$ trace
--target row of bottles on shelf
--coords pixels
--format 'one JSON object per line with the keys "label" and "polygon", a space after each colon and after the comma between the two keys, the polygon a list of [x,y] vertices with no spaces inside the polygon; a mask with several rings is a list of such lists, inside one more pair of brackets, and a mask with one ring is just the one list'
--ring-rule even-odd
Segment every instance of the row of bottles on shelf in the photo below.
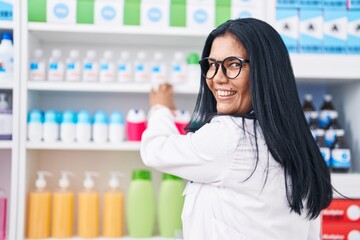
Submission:
{"label": "row of bottles on shelf", "polygon": [[[117,143],[125,141],[140,141],[143,132],[146,128],[146,116],[144,110],[140,109],[129,109],[125,121],[123,114],[118,111],[113,111],[109,116],[103,111],[96,111],[92,117],[88,111],[84,110],[77,112],[68,110],[61,113],[53,110],[48,110],[44,112],[37,110],[30,111],[28,115],[28,140],[31,142],[54,142],[59,141],[66,143],[71,143],[75,142],[84,143],[88,143],[92,141],[96,143],[107,143],[105,142]],[[190,119],[190,113],[185,110],[175,110],[176,118],[175,123],[180,133],[185,134],[184,128],[188,123]]]}
{"label": "row of bottles on shelf", "polygon": [[12,40],[12,36],[10,32],[3,32],[1,36],[0,51],[0,82],[3,81],[9,81],[13,80],[13,64],[14,52]]}
{"label": "row of bottles on shelf", "polygon": [[34,56],[30,64],[30,80],[35,81],[42,81],[46,80],[50,81],[89,82],[124,82],[151,83],[155,84],[163,83],[168,81],[173,84],[184,84],[189,80],[196,83],[200,75],[193,75],[199,73],[199,68],[198,64],[199,58],[199,54],[195,53],[190,53],[185,59],[185,54],[179,51],[174,53],[171,63],[168,65],[164,59],[164,54],[158,50],[151,58],[145,51],[138,51],[136,59],[132,60],[129,51],[122,51],[119,59],[115,59],[113,51],[109,50],[104,51],[100,60],[97,60],[97,55],[95,50],[88,50],[83,59],[80,59],[80,50],[70,50],[66,59],[63,59],[61,50],[57,49],[52,49],[51,56],[47,62],[43,57],[44,54],[42,49],[35,49]]}
{"label": "row of bottles on shelf", "polygon": [[[95,172],[86,172],[83,184],[84,189],[76,194],[69,189],[70,185],[69,176],[72,172],[62,171],[59,183],[60,188],[52,193],[46,188],[46,176],[51,174],[44,171],[38,171],[38,178],[36,182],[36,191],[30,192],[28,200],[27,237],[34,239],[53,237],[54,238],[69,238],[75,235],[81,238],[95,238],[100,236],[100,205],[102,205],[102,237],[120,237],[124,236],[125,220],[129,237],[150,237],[154,235],[157,214],[160,237],[180,237],[182,228],[181,215],[184,200],[182,194],[184,187],[184,183],[182,179],[172,175],[164,174],[160,187],[157,204],[155,200],[155,194],[150,171],[142,169],[133,170],[125,204],[124,194],[120,188],[119,178],[123,174],[116,172],[112,172],[108,184],[108,188],[102,195],[95,188],[94,178],[99,175]],[[77,233],[73,230],[74,221],[75,195],[77,195]],[[102,204],[100,204],[100,194],[102,198]]]}
{"label": "row of bottles on shelf", "polygon": [[0,240],[5,240],[6,238],[7,218],[7,197],[5,193],[5,191],[0,188]]}
{"label": "row of bottles on shelf", "polygon": [[0,90],[0,141],[3,140],[11,140],[12,138],[12,123],[13,119],[12,112],[12,92],[9,90]]}
{"label": "row of bottles on shelf", "polygon": [[332,96],[328,94],[324,95],[322,106],[317,112],[312,100],[312,95],[306,94],[304,99],[303,108],[304,113],[309,125],[309,127],[320,149],[320,151],[328,167],[335,172],[348,172],[351,166],[351,151],[345,139],[345,132],[338,122],[338,113],[332,103]]}

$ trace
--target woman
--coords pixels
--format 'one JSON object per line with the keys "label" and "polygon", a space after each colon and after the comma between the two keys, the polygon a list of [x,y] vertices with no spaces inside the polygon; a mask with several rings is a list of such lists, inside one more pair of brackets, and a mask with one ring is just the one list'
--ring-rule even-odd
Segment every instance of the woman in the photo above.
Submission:
{"label": "woman", "polygon": [[184,136],[177,133],[172,112],[174,105],[171,85],[162,85],[157,92],[150,92],[151,108],[148,127],[142,136],[141,155],[145,164],[161,171],[179,176],[190,181],[184,190],[185,202],[182,214],[184,239],[197,240],[217,239],[222,240],[288,240],[320,239],[320,211],[328,206],[332,199],[332,190],[329,171],[309,130],[298,98],[295,80],[287,50],[278,33],[269,25],[261,20],[249,19],[229,20],[211,32],[205,43],[200,64],[202,73],[200,90],[189,128],[190,133]]}

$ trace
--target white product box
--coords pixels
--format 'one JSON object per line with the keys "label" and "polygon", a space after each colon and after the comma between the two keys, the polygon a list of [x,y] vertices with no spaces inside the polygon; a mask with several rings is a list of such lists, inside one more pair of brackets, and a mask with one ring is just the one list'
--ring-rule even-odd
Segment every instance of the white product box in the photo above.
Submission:
{"label": "white product box", "polygon": [[349,10],[348,13],[348,29],[347,27],[348,32],[347,53],[350,54],[360,54],[360,33],[359,29],[360,23],[360,11],[359,9],[357,10]]}
{"label": "white product box", "polygon": [[186,9],[187,14],[186,19],[186,27],[189,28],[197,28],[202,30],[203,31],[207,32],[215,27],[215,1],[213,0],[193,0],[187,2]]}
{"label": "white product box", "polygon": [[298,11],[295,9],[287,9],[279,8],[281,9],[277,9],[275,27],[281,36],[289,52],[298,52],[299,30],[299,18]]}
{"label": "white product box", "polygon": [[104,25],[111,25],[116,26],[123,25],[124,7],[124,0],[95,0],[94,11],[95,11],[94,16],[94,22],[95,24]]}
{"label": "white product box", "polygon": [[72,1],[66,0],[47,0],[47,22],[54,23],[58,23],[75,24],[76,22],[76,2],[78,1],[70,0]]}
{"label": "white product box", "polygon": [[324,12],[324,53],[343,54],[346,52],[346,45],[348,32],[347,31],[347,15],[346,11],[338,10],[329,10],[325,9]]}
{"label": "white product box", "polygon": [[322,10],[318,9],[300,9],[300,39],[299,43],[300,47],[300,52],[307,53],[322,53],[323,35],[323,17]]}
{"label": "white product box", "polygon": [[265,18],[262,8],[254,7],[246,7],[238,5],[232,5],[231,10],[231,17],[232,19],[243,18],[255,18],[264,20]]}
{"label": "white product box", "polygon": [[147,0],[141,2],[141,17],[140,15],[141,22],[141,26],[148,26],[165,27],[169,27],[170,25],[170,0]]}

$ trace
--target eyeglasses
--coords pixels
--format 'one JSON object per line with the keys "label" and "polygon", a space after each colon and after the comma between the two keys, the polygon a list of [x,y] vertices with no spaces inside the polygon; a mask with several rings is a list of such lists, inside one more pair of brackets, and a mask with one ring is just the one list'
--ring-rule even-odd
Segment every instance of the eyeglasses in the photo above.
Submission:
{"label": "eyeglasses", "polygon": [[214,77],[217,73],[220,65],[223,72],[226,77],[230,79],[234,79],[238,77],[241,71],[242,65],[245,62],[249,63],[249,59],[244,59],[234,56],[230,56],[221,61],[217,61],[216,59],[207,57],[200,60],[199,62],[201,69],[201,74],[207,79],[213,79]]}

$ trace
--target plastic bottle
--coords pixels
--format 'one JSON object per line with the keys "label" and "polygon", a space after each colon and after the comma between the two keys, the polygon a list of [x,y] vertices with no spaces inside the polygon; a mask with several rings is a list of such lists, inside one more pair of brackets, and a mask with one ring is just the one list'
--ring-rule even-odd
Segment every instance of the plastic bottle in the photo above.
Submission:
{"label": "plastic bottle", "polygon": [[154,55],[154,59],[153,64],[151,70],[151,84],[152,88],[156,91],[158,90],[160,84],[163,84],[167,82],[166,64],[164,62],[163,58],[163,54],[160,52],[156,52]]}
{"label": "plastic bottle", "polygon": [[66,75],[65,80],[71,82],[76,82],[81,80],[81,64],[79,60],[79,50],[74,49],[69,51],[69,56],[66,60]]}
{"label": "plastic bottle", "polygon": [[351,155],[349,147],[346,142],[344,136],[345,133],[344,130],[338,130],[336,133],[336,139],[333,145],[333,147],[331,151],[331,167],[333,172],[337,172],[342,173],[348,172],[351,166]]}
{"label": "plastic bottle", "polygon": [[11,140],[12,138],[12,123],[13,121],[11,105],[11,92],[6,92],[0,91],[0,140]]}
{"label": "plastic bottle", "polygon": [[336,134],[338,130],[342,130],[342,127],[341,129],[340,125],[337,120],[338,118],[338,113],[335,111],[331,111],[333,112],[329,112],[329,115],[330,121],[326,127],[325,136],[325,140],[329,147],[332,147],[336,139]]}
{"label": "plastic bottle", "polygon": [[123,142],[125,137],[125,127],[124,118],[122,114],[119,112],[115,111],[111,113],[109,123],[109,131],[108,135],[109,137],[109,141],[112,143],[116,143]]}
{"label": "plastic bottle", "polygon": [[318,123],[318,113],[315,111],[313,111],[308,115],[309,119],[308,121],[309,127],[314,138],[315,140],[316,138],[317,130],[321,128],[320,127]]}
{"label": "plastic bottle", "polygon": [[118,172],[111,172],[111,177],[108,183],[109,187],[108,191],[104,193],[103,219],[103,236],[109,238],[122,237],[124,233],[124,196],[122,192],[119,188],[119,180],[118,178],[124,176]]}
{"label": "plastic bottle", "polygon": [[5,192],[5,191],[0,188],[0,240],[5,240],[7,231],[6,232],[7,226],[7,198]]}
{"label": "plastic bottle", "polygon": [[141,51],[137,53],[137,58],[134,64],[135,69],[134,70],[134,81],[138,83],[150,83],[150,69],[149,65],[146,61],[146,53],[142,51]]}
{"label": "plastic bottle", "polygon": [[186,66],[185,56],[183,52],[178,51],[174,53],[173,59],[171,65],[170,83],[174,85],[175,89],[176,87],[176,86],[180,84],[184,84],[186,82],[187,78],[186,74],[187,70],[187,64]]}
{"label": "plastic bottle", "polygon": [[141,109],[130,109],[127,115],[126,122],[126,130],[127,140],[130,141],[141,141],[141,139],[142,135],[146,128],[146,119],[145,112]]}
{"label": "plastic bottle", "polygon": [[39,110],[35,110],[37,109],[30,111],[28,115],[27,137],[30,142],[38,142],[42,141],[43,133],[43,113]]}
{"label": "plastic bottle", "polygon": [[46,67],[45,61],[43,57],[43,50],[41,49],[35,49],[33,54],[33,58],[30,63],[30,80],[33,81],[45,81]]}
{"label": "plastic bottle", "polygon": [[89,143],[91,140],[91,130],[92,132],[91,125],[91,117],[88,111],[84,110],[82,110],[77,114],[76,133],[76,138],[77,142],[82,143]]}
{"label": "plastic bottle", "polygon": [[127,196],[126,205],[126,216],[128,231],[129,236],[134,238],[139,237],[150,237],[153,235],[155,226],[155,199],[153,187],[151,180],[151,175],[150,171],[146,170],[134,170],[132,174],[132,180],[129,187]]}
{"label": "plastic bottle", "polygon": [[200,87],[200,81],[201,73],[199,63],[200,58],[198,53],[190,53],[187,58],[187,78],[188,84],[191,88],[195,89],[199,89]]}
{"label": "plastic bottle", "polygon": [[190,115],[189,111],[183,110],[176,110],[175,113],[175,124],[180,133],[181,134],[185,135],[187,133],[185,129],[184,129],[188,124],[190,120]]}
{"label": "plastic bottle", "polygon": [[302,108],[306,119],[309,124],[310,120],[310,115],[314,112],[316,112],[316,110],[313,103],[313,98],[311,94],[305,94],[304,98],[304,102]]}
{"label": "plastic bottle", "polygon": [[99,68],[98,64],[95,59],[96,57],[96,52],[93,50],[88,50],[86,54],[86,58],[84,59],[83,66],[83,81],[86,82],[94,82],[98,81],[98,76]]}
{"label": "plastic bottle", "polygon": [[331,120],[331,115],[336,111],[332,103],[332,96],[328,94],[325,94],[324,96],[322,105],[320,109],[319,119],[319,123],[322,128],[326,128],[326,127],[329,123]]}
{"label": "plastic bottle", "polygon": [[85,178],[83,184],[84,190],[78,194],[78,237],[83,238],[93,238],[98,237],[99,233],[99,193],[93,190],[94,184],[93,177],[99,175],[95,172],[85,172]]}
{"label": "plastic bottle", "polygon": [[55,142],[59,140],[59,134],[60,128],[59,123],[58,114],[56,111],[52,110],[47,110],[44,115],[43,132],[43,138],[44,142]]}
{"label": "plastic bottle", "polygon": [[182,195],[184,188],[184,184],[182,179],[178,177],[168,174],[163,174],[163,179],[161,183],[159,194],[158,205],[158,213],[159,231],[161,237],[177,237],[179,233],[182,229],[181,215],[184,202],[184,198]]}
{"label": "plastic bottle", "polygon": [[331,154],[329,146],[326,144],[324,136],[325,135],[325,131],[322,129],[317,129],[316,134],[316,141],[320,151],[323,157],[326,164],[330,169],[331,166]]}
{"label": "plastic bottle", "polygon": [[53,193],[52,221],[52,238],[69,238],[73,236],[73,229],[74,207],[74,193],[68,190],[70,184],[68,176],[74,173],[67,171],[61,171],[61,177],[58,182],[60,189]]}
{"label": "plastic bottle", "polygon": [[113,52],[109,50],[108,50],[104,52],[103,57],[100,61],[100,66],[99,81],[102,82],[114,82],[115,80],[115,65],[113,61]]}
{"label": "plastic bottle", "polygon": [[51,176],[50,172],[41,171],[37,171],[38,177],[36,181],[36,191],[30,192],[29,196],[28,211],[28,219],[27,238],[46,238],[50,237],[51,203],[51,193],[45,189],[47,184],[44,176]]}
{"label": "plastic bottle", "polygon": [[63,81],[64,79],[64,65],[61,59],[61,51],[58,49],[53,49],[52,52],[52,54],[49,60],[48,73],[48,81]]}
{"label": "plastic bottle", "polygon": [[11,33],[5,32],[2,33],[2,38],[0,46],[0,81],[4,80],[7,81],[12,81],[13,79],[13,64],[14,52]]}
{"label": "plastic bottle", "polygon": [[76,130],[75,128],[76,124],[76,115],[73,111],[67,110],[63,112],[62,116],[62,120],[60,126],[60,138],[62,142],[69,143],[75,142]]}
{"label": "plastic bottle", "polygon": [[103,143],[107,142],[108,138],[108,120],[106,114],[102,111],[98,111],[94,114],[93,133],[93,141],[96,143]]}
{"label": "plastic bottle", "polygon": [[117,81],[120,82],[129,82],[133,81],[132,65],[129,58],[130,57],[130,53],[127,51],[123,51],[120,55],[120,59],[118,63]]}

